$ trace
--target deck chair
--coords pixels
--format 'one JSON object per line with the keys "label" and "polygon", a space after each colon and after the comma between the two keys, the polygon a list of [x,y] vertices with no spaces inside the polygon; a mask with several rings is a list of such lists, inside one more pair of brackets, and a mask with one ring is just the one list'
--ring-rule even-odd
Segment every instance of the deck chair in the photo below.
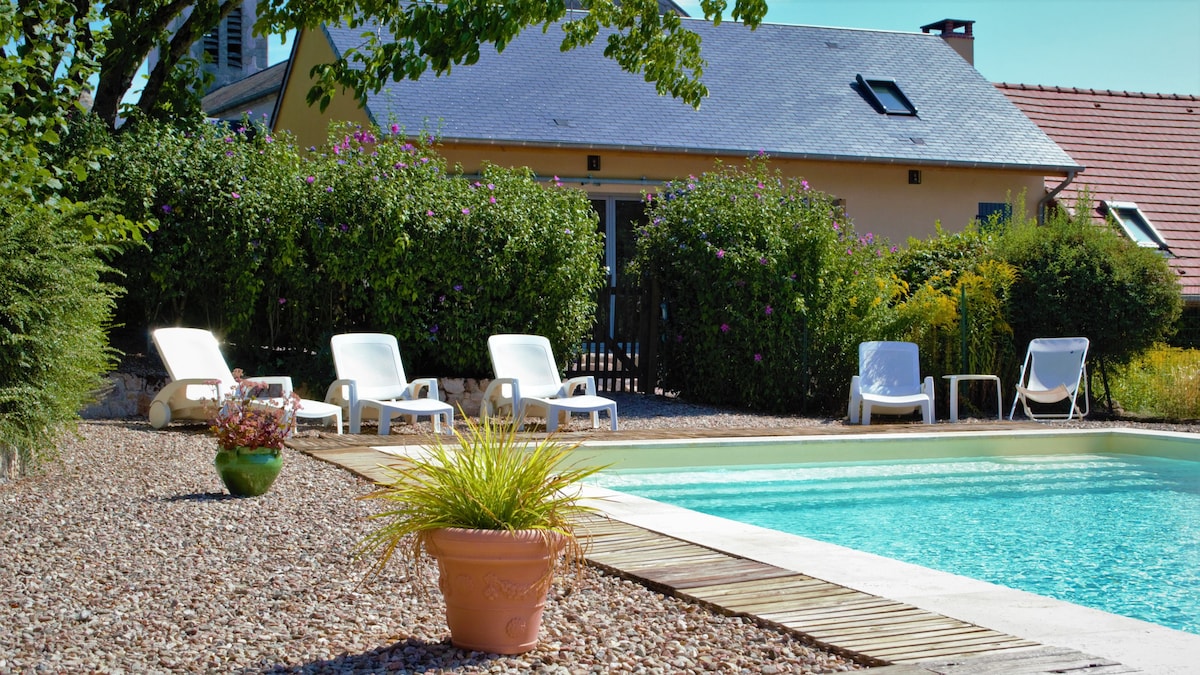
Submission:
{"label": "deck chair", "polygon": [[[1084,337],[1068,337],[1064,338],[1038,338],[1031,340],[1021,369],[1009,418],[1013,419],[1018,402],[1022,403],[1026,416],[1033,420],[1052,419],[1070,420],[1076,416],[1083,419],[1090,411],[1089,396],[1086,373],[1086,356],[1090,341]],[[1066,412],[1035,412],[1030,403],[1044,405],[1069,402]],[[1079,404],[1079,390],[1082,383],[1083,390],[1083,409]]]}
{"label": "deck chair", "polygon": [[[171,378],[170,382],[159,392],[151,403],[148,414],[152,428],[161,429],[173,420],[191,420],[208,421],[215,413],[218,402],[236,388],[237,382],[221,353],[218,340],[209,330],[180,327],[171,327],[152,330],[152,340]],[[301,419],[332,420],[340,435],[342,419],[340,409],[317,401],[301,399],[296,415]],[[282,398],[292,392],[292,379],[287,376],[254,376],[243,379],[265,384],[277,390],[277,398],[263,398],[264,405],[281,404]]]}
{"label": "deck chair", "polygon": [[596,395],[594,377],[586,376],[562,380],[548,339],[538,335],[504,334],[491,336],[487,343],[495,377],[485,390],[480,414],[481,418],[497,415],[502,409],[509,409],[522,425],[526,416],[540,416],[546,418],[546,431],[552,433],[568,421],[570,413],[591,413],[593,429],[599,427],[599,412],[607,411],[611,430],[617,430],[618,421],[615,401]]}
{"label": "deck chair", "polygon": [[859,374],[852,377],[850,388],[848,412],[850,423],[857,424],[861,413],[862,425],[869,425],[873,411],[888,414],[905,414],[920,410],[925,424],[932,424],[934,411],[934,388],[932,375],[922,380],[919,373],[919,354],[917,345],[909,342],[874,341],[860,343],[859,348]]}
{"label": "deck chair", "polygon": [[[440,400],[437,378],[422,378],[410,381],[406,378],[396,338],[391,334],[368,333],[337,334],[331,338],[331,347],[337,378],[327,389],[326,402],[348,409],[350,433],[359,434],[364,416],[378,419],[380,436],[390,433],[390,423],[393,415],[406,416],[412,424],[420,416],[429,416],[435,433],[444,432],[441,425],[443,418],[446,426],[444,433],[453,433],[454,411],[450,405]],[[426,397],[419,396],[424,389]]]}

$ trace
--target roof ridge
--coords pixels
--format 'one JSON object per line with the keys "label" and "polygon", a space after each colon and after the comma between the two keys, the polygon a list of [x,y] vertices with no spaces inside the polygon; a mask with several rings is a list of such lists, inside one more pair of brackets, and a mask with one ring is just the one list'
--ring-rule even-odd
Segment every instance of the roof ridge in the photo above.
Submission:
{"label": "roof ridge", "polygon": [[1119,97],[1167,100],[1200,101],[1200,96],[1185,94],[1173,94],[1142,92],[1135,92],[1119,90],[1109,90],[1059,86],[1051,85],[1036,85],[998,82],[994,84],[997,88],[1015,90],[1086,94],[1115,96]]}

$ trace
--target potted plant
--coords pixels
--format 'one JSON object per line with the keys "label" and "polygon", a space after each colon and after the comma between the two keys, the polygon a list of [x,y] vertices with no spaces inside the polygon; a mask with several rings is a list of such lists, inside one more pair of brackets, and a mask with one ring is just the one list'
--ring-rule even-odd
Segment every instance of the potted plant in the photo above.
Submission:
{"label": "potted plant", "polygon": [[450,447],[435,438],[424,454],[387,469],[391,479],[363,498],[387,500],[395,506],[371,517],[385,522],[361,542],[359,555],[378,554],[372,573],[378,571],[397,550],[411,565],[427,554],[436,560],[452,643],[459,648],[501,654],[520,654],[536,647],[544,604],[554,573],[566,565],[583,565],[583,551],[574,531],[581,515],[595,510],[581,503],[580,482],[603,467],[586,468],[567,465],[573,448],[549,438],[529,442],[518,438],[516,423],[487,418],[477,423],[468,418],[466,433],[455,430],[456,442]]}
{"label": "potted plant", "polygon": [[222,482],[233,496],[258,496],[268,491],[282,467],[282,447],[295,428],[295,414],[298,409],[300,398],[294,391],[283,397],[262,398],[269,390],[269,384],[240,379],[236,386],[222,399],[220,407],[211,421],[210,429],[216,435],[218,450],[214,463]]}

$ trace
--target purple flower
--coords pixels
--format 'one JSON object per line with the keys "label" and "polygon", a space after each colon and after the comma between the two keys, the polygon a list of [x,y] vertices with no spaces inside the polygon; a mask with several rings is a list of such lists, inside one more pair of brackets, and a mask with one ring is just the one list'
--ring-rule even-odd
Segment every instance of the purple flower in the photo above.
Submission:
{"label": "purple flower", "polygon": [[463,289],[463,285],[461,284],[456,284],[453,286],[453,290],[457,292],[461,292]]}
{"label": "purple flower", "polygon": [[278,300],[278,304],[281,306],[286,304],[287,303],[287,299],[283,297],[279,297]]}
{"label": "purple flower", "polygon": [[494,190],[496,186],[492,183],[488,183],[486,187],[490,190]]}
{"label": "purple flower", "polygon": [[806,190],[810,189],[810,187],[807,181],[802,179],[801,184],[801,185],[804,190]]}
{"label": "purple flower", "polygon": [[720,331],[723,333],[728,333],[731,329],[730,325],[726,323],[722,323],[720,326]]}
{"label": "purple flower", "polygon": [[757,362],[761,362],[763,358],[762,354],[760,353],[755,353],[754,356],[754,361]]}
{"label": "purple flower", "polygon": [[723,259],[725,256],[725,251],[722,249],[718,249],[716,256],[719,259]]}
{"label": "purple flower", "polygon": [[400,129],[399,125],[395,123],[393,123],[390,127],[391,133],[395,134],[399,133]]}
{"label": "purple flower", "polygon": [[765,257],[760,257],[759,262],[762,265],[767,265],[769,260]]}
{"label": "purple flower", "polygon": [[328,186],[324,189],[327,193],[331,193],[334,191],[333,190],[332,186]]}
{"label": "purple flower", "polygon": [[772,306],[768,305],[766,305],[764,309],[764,314],[768,316],[772,315],[773,314],[773,310]]}
{"label": "purple flower", "polygon": [[164,214],[168,214],[172,213],[173,209],[171,205],[167,204],[163,204],[160,208]]}
{"label": "purple flower", "polygon": [[340,225],[340,230],[343,232],[347,232],[349,229],[349,225],[344,223]]}
{"label": "purple flower", "polygon": [[234,199],[240,199],[240,194],[236,192],[232,192],[230,196]]}
{"label": "purple flower", "polygon": [[494,196],[490,196],[492,197],[489,197],[489,203],[492,204],[496,204],[497,202],[496,198]]}
{"label": "purple flower", "polygon": [[432,210],[427,210],[427,216],[431,217],[435,215],[435,212]]}
{"label": "purple flower", "polygon": [[437,334],[439,330],[439,325],[435,324],[431,326],[430,325],[429,332],[432,334]]}
{"label": "purple flower", "polygon": [[307,184],[311,184],[315,182],[315,176],[311,175],[308,175],[305,180]]}
{"label": "purple flower", "polygon": [[470,213],[470,209],[468,208],[464,208],[463,207],[462,212],[465,215],[469,215]]}

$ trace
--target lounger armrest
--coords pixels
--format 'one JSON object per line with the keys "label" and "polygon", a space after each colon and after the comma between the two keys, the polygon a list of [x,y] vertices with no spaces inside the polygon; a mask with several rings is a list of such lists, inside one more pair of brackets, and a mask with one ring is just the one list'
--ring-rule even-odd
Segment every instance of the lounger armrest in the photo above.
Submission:
{"label": "lounger armrest", "polygon": [[933,377],[928,375],[923,382],[922,389],[922,393],[928,394],[932,400],[935,391]]}
{"label": "lounger armrest", "polygon": [[[519,384],[516,378],[495,378],[489,383],[484,392],[481,412],[485,415],[496,415],[501,405],[511,404],[515,407],[519,398]],[[511,390],[511,396],[504,396],[503,386],[509,386]]]}
{"label": "lounger armrest", "polygon": [[410,399],[414,399],[418,398],[422,389],[427,389],[427,397],[433,399],[440,400],[440,396],[437,378],[418,378],[410,382],[407,390],[407,394]]}
{"label": "lounger armrest", "polygon": [[579,376],[568,380],[563,383],[561,392],[563,396],[568,397],[575,395],[576,387],[583,386],[585,390],[585,395],[596,395],[596,389],[594,376],[588,375],[586,376]]}
{"label": "lounger armrest", "polygon": [[[353,410],[358,400],[357,385],[356,380],[352,379],[338,379],[329,385],[325,398],[325,402],[337,405],[344,405]],[[343,393],[343,387],[347,390]]]}

